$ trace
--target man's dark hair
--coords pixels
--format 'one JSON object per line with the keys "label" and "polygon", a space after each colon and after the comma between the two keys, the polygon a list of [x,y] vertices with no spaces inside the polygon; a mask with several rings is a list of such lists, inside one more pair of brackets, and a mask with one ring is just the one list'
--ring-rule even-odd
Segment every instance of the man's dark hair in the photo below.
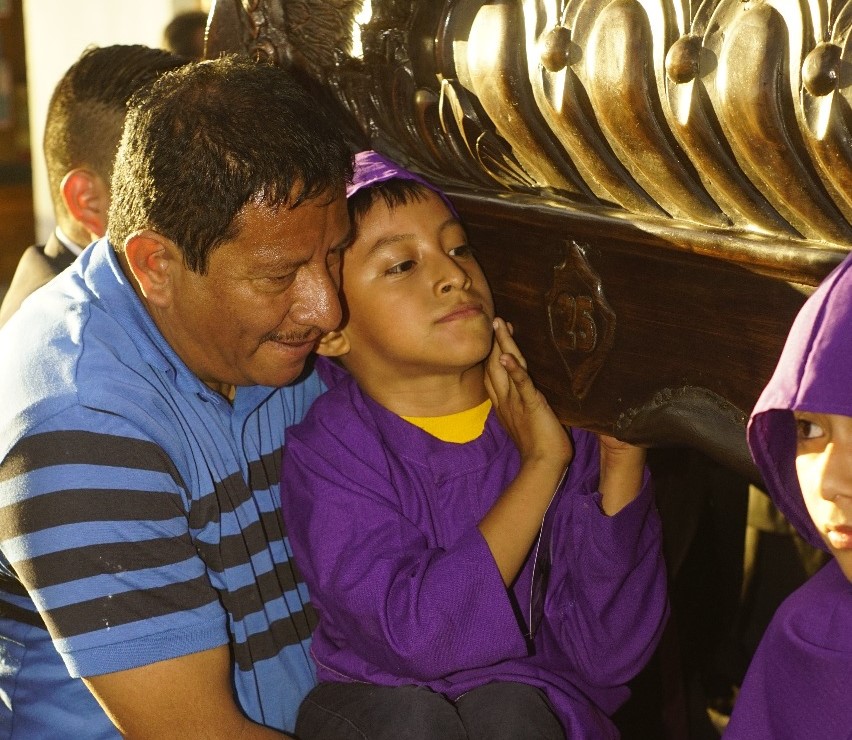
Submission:
{"label": "man's dark hair", "polygon": [[166,49],[176,54],[198,60],[204,57],[204,34],[206,30],[208,15],[203,11],[186,11],[175,15],[165,28],[163,34],[163,42]]}
{"label": "man's dark hair", "polygon": [[60,185],[65,174],[78,167],[86,167],[102,178],[106,185],[110,183],[114,159],[120,140],[129,99],[137,90],[153,81],[162,73],[176,68],[189,61],[162,50],[140,45],[113,45],[105,47],[89,47],[65,73],[53,92],[48,109],[43,144],[50,190],[57,219],[66,215],[60,192]]}
{"label": "man's dark hair", "polygon": [[161,77],[155,84],[132,100],[114,171],[108,232],[115,249],[121,251],[130,235],[142,229],[151,229],[176,243],[188,268],[203,275],[206,271],[211,250],[237,235],[240,225],[238,216],[249,201],[273,208],[294,208],[306,200],[342,194],[352,175],[352,157],[341,131],[327,112],[282,68],[233,56],[192,64]]}

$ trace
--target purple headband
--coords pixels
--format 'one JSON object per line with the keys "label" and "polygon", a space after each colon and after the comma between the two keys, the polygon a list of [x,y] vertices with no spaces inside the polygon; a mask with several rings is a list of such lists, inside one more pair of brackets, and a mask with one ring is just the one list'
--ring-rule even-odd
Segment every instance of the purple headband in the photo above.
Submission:
{"label": "purple headband", "polygon": [[433,184],[419,175],[406,169],[373,150],[365,150],[357,153],[354,158],[354,171],[352,183],[347,185],[346,194],[347,199],[363,188],[368,187],[395,178],[406,179],[416,181],[439,195],[448,207],[453,215],[458,218],[457,212],[445,193]]}

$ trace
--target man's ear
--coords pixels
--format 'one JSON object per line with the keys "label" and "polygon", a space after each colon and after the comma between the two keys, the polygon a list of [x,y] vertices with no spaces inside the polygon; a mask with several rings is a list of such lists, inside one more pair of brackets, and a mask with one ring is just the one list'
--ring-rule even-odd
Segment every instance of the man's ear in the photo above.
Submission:
{"label": "man's ear", "polygon": [[350,345],[347,336],[343,330],[335,330],[327,333],[321,338],[317,346],[316,351],[319,355],[330,357],[337,357],[347,354],[350,350]]}
{"label": "man's ear", "polygon": [[106,233],[110,195],[109,187],[100,176],[85,168],[76,168],[65,175],[60,185],[62,198],[71,217],[97,238],[101,238]]}
{"label": "man's ear", "polygon": [[123,250],[126,263],[142,294],[147,301],[160,308],[168,307],[172,299],[172,292],[175,286],[176,272],[182,261],[182,256],[172,241],[152,230],[145,230],[132,234],[127,240]]}

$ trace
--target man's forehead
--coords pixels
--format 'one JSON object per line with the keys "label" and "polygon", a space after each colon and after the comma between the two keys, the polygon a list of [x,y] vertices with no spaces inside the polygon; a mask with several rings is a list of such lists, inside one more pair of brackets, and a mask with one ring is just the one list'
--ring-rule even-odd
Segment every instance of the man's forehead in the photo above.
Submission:
{"label": "man's forehead", "polygon": [[307,258],[317,250],[327,250],[344,246],[350,242],[352,229],[342,189],[340,199],[314,198],[293,206],[285,204],[268,204],[262,201],[247,203],[232,223],[231,238],[224,240],[223,245],[233,241],[243,250],[249,249],[258,259],[272,261],[291,260],[296,261]]}

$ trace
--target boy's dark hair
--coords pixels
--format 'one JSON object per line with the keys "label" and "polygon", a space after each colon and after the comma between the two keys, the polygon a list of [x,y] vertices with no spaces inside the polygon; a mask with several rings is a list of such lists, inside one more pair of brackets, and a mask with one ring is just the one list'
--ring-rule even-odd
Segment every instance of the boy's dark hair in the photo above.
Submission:
{"label": "boy's dark hair", "polygon": [[69,171],[82,166],[90,169],[109,185],[115,157],[121,136],[129,99],[141,87],[152,82],[161,74],[185,64],[188,60],[163,50],[140,45],[113,45],[105,47],[88,47],[62,77],[52,95],[48,108],[43,143],[50,191],[57,220],[61,221],[67,214],[60,190],[62,180]]}
{"label": "boy's dark hair", "polygon": [[225,56],[192,64],[161,77],[152,87],[133,97],[112,179],[112,200],[109,215],[109,237],[115,248],[121,252],[128,237],[140,229],[150,229],[172,240],[182,252],[187,268],[204,275],[212,249],[238,234],[240,213],[249,200],[270,207],[295,207],[308,199],[343,192],[352,175],[352,158],[342,132],[325,110],[284,69],[234,56]]}
{"label": "boy's dark hair", "polygon": [[414,201],[423,201],[431,191],[428,187],[414,180],[394,177],[360,189],[351,196],[347,202],[350,218],[354,226],[357,226],[362,218],[379,199],[383,199],[389,209],[393,209],[401,205],[405,205]]}

